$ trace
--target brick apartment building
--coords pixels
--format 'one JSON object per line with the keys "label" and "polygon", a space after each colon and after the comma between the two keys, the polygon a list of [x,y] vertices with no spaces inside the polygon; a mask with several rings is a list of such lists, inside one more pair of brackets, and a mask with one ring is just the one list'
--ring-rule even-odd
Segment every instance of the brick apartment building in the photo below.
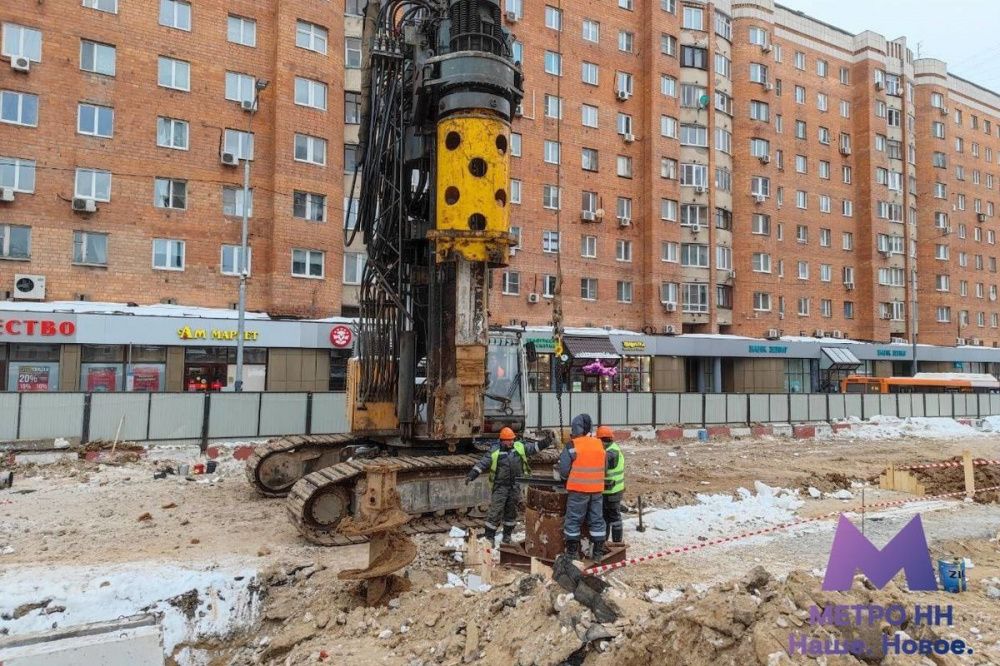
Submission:
{"label": "brick apartment building", "polygon": [[[870,32],[853,35],[765,0],[707,3],[690,0],[502,0],[527,82],[513,143],[512,225],[521,242],[508,270],[495,273],[491,315],[496,322],[548,323],[561,255],[565,323],[691,333],[839,335],[882,342],[918,334],[920,342],[951,345],[960,339],[999,343],[994,149],[1000,150],[1000,96],[949,74],[944,62],[913,59],[904,39],[890,40]],[[249,309],[311,317],[354,313],[364,249],[343,242],[359,119],[361,1],[225,2],[83,0],[75,3],[16,4],[1,9],[3,65],[0,70],[0,187],[13,189],[13,202],[1,202],[0,294],[12,289],[15,274],[45,275],[48,299],[161,302],[229,308],[236,299],[243,157],[253,154]],[[73,199],[95,199],[96,212],[74,212]],[[242,109],[263,79],[255,114]],[[226,152],[234,154],[237,166],[222,164]]]}

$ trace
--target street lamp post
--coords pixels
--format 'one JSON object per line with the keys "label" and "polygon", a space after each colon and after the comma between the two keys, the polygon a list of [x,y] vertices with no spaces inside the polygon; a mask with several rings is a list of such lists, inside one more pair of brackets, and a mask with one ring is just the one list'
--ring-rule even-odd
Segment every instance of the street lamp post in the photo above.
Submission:
{"label": "street lamp post", "polygon": [[[244,363],[244,348],[246,309],[246,286],[248,275],[248,227],[250,192],[250,158],[248,154],[243,160],[243,192],[241,234],[241,242],[238,266],[239,270],[238,317],[236,368],[234,390],[241,393],[243,389]],[[268,81],[260,79],[255,82],[253,94],[253,105],[249,115],[247,134],[251,135],[252,124],[253,118],[258,109],[260,93],[267,87]]]}

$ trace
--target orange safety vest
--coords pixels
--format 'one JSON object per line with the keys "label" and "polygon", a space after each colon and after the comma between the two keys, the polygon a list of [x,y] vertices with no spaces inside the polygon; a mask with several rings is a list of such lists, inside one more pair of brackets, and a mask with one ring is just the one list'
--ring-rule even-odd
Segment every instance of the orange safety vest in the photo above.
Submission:
{"label": "orange safety vest", "polygon": [[576,455],[573,461],[566,486],[567,490],[576,492],[589,493],[603,493],[606,458],[606,453],[601,440],[591,436],[580,436],[572,440]]}

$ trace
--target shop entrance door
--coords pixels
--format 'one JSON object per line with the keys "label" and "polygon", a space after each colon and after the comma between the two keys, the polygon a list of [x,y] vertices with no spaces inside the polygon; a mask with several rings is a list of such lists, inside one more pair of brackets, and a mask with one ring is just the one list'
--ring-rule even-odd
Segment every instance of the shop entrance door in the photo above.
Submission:
{"label": "shop entrance door", "polygon": [[227,363],[199,363],[197,364],[186,364],[185,369],[185,391],[220,391],[226,386],[227,376]]}

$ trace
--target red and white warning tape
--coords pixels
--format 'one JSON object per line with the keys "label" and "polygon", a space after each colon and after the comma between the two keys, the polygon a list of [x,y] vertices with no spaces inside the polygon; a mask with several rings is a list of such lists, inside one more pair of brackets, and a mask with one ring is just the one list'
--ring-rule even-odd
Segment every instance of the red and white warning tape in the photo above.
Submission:
{"label": "red and white warning tape", "polygon": [[[963,461],[949,461],[951,462],[930,463],[906,466],[904,467],[896,467],[897,470],[914,470],[935,468],[956,467],[962,467]],[[971,462],[974,466],[995,465],[1000,465],[1000,460],[982,459],[975,459]]]}
{"label": "red and white warning tape", "polygon": [[[775,532],[809,523],[827,520],[846,512],[858,513],[923,501],[929,501],[966,495],[966,490],[930,496],[925,496],[875,503],[844,510],[838,510],[825,514],[808,518],[804,518],[759,529],[680,546],[634,558],[629,558],[618,562],[590,567],[584,573],[599,574],[672,555],[690,552],[747,538]],[[976,489],[975,493],[1000,490],[1000,485]]]}

